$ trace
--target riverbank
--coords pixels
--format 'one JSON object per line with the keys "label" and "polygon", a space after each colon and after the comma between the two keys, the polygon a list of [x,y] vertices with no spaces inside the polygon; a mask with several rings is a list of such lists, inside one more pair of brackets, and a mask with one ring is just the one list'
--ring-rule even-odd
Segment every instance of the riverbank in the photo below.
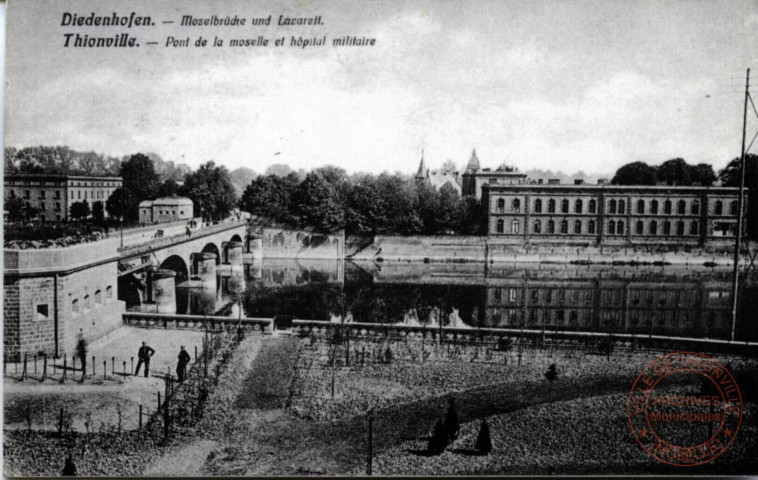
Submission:
{"label": "riverbank", "polygon": [[347,258],[360,261],[391,262],[404,261],[430,263],[444,262],[461,263],[476,262],[489,263],[510,262],[547,263],[635,265],[680,265],[731,266],[733,259],[733,247],[726,245],[697,247],[673,244],[639,245],[608,245],[598,246],[585,242],[568,242],[560,244],[510,242],[483,236],[394,236],[376,235],[372,241],[348,242],[358,247],[347,251]]}

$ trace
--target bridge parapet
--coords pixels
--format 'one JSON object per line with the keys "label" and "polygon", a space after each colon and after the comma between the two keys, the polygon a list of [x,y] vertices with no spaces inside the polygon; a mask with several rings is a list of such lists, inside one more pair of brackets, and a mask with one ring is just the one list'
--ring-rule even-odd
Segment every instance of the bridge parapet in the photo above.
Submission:
{"label": "bridge parapet", "polygon": [[262,334],[270,334],[272,330],[272,319],[264,318],[233,318],[221,316],[186,315],[136,312],[126,312],[122,315],[123,325],[144,328],[183,329],[216,331],[230,329],[236,329],[239,325],[246,332]]}
{"label": "bridge parapet", "polygon": [[133,257],[148,253],[152,250],[184,241],[188,241],[219,233],[228,230],[241,227],[246,227],[248,221],[244,220],[234,220],[213,225],[199,229],[193,230],[189,233],[183,233],[170,236],[151,239],[147,241],[122,247],[117,250],[122,257]]}

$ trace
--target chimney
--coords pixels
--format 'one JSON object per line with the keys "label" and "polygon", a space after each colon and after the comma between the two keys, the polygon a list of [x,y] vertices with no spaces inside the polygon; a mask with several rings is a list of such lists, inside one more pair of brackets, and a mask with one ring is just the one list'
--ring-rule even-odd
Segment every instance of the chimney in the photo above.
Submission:
{"label": "chimney", "polygon": [[605,185],[607,183],[607,179],[603,178],[600,178],[597,180],[597,184],[600,185]]}
{"label": "chimney", "polygon": [[556,185],[560,184],[560,180],[558,179],[548,179],[548,185]]}
{"label": "chimney", "polygon": [[537,183],[540,185],[544,184],[543,183],[543,179],[541,178],[539,179],[538,179]]}
{"label": "chimney", "polygon": [[574,179],[574,185],[582,185],[584,184],[584,180],[582,179]]}

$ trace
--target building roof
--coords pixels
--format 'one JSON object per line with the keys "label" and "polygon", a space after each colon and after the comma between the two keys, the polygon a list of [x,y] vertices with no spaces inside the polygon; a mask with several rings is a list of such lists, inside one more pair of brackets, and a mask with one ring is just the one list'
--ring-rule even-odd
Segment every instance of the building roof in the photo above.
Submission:
{"label": "building roof", "polygon": [[145,200],[141,202],[140,202],[138,206],[140,208],[147,208],[152,206],[153,205],[153,201],[151,200]]}
{"label": "building roof", "polygon": [[468,162],[466,169],[466,171],[477,171],[480,169],[480,165],[478,157],[477,157],[475,149],[473,149],[472,155]]}
{"label": "building roof", "polygon": [[459,177],[454,173],[448,172],[430,171],[427,178],[429,182],[434,188],[438,190],[442,188],[445,184],[449,183],[460,194],[462,191],[461,185],[457,182]]}
{"label": "building roof", "polygon": [[6,180],[11,179],[24,179],[33,180],[54,179],[63,180],[67,179],[82,180],[95,180],[100,181],[104,180],[111,181],[122,181],[122,177],[116,176],[101,176],[93,175],[89,176],[83,175],[59,174],[55,173],[43,173],[39,174],[19,173],[5,173],[4,177]]}
{"label": "building roof", "polygon": [[172,196],[170,197],[164,197],[156,199],[152,203],[153,206],[184,206],[182,205],[190,206],[194,205],[191,199],[184,197]]}
{"label": "building roof", "polygon": [[418,171],[415,177],[416,178],[418,179],[426,177],[428,171],[425,166],[424,159],[424,152],[422,148],[422,150],[421,159]]}

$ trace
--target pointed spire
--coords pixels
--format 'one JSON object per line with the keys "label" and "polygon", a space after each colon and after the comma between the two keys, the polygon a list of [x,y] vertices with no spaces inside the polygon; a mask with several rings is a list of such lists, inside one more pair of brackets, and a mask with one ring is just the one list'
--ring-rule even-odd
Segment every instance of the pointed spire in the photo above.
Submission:
{"label": "pointed spire", "polygon": [[422,147],[421,159],[418,171],[416,175],[416,178],[420,179],[426,177],[428,173],[424,162],[424,150]]}
{"label": "pointed spire", "polygon": [[475,148],[474,148],[466,169],[468,171],[478,171],[480,168],[479,160],[476,154]]}

